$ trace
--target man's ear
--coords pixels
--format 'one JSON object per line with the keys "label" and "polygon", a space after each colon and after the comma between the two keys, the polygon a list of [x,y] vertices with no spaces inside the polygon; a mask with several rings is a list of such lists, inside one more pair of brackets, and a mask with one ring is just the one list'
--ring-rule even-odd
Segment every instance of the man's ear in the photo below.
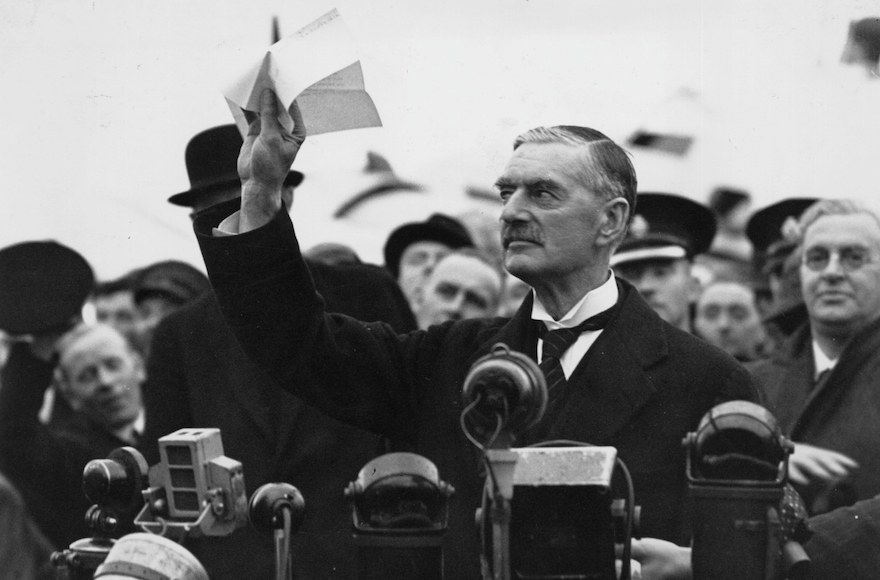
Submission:
{"label": "man's ear", "polygon": [[629,219],[630,208],[628,202],[622,197],[617,197],[604,203],[602,209],[601,222],[599,230],[601,239],[597,240],[600,245],[609,245],[617,242],[624,237]]}
{"label": "man's ear", "polygon": [[704,288],[703,282],[700,277],[694,274],[693,271],[694,266],[689,263],[689,281],[687,289],[689,303],[696,304],[700,298]]}

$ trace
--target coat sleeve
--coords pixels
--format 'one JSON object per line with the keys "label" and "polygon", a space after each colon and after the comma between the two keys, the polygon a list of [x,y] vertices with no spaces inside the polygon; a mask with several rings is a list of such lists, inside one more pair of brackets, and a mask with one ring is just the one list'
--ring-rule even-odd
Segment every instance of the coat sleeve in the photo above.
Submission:
{"label": "coat sleeve", "polygon": [[142,388],[144,409],[146,418],[145,429],[138,446],[150,466],[160,462],[158,438],[182,428],[194,426],[184,367],[179,355],[181,351],[178,337],[169,321],[165,319],[157,326],[153,336],[146,371],[146,380]]}
{"label": "coat sleeve", "polygon": [[31,355],[28,345],[20,343],[14,345],[0,377],[0,471],[9,478],[22,494],[37,523],[57,547],[64,547],[74,539],[89,534],[84,522],[85,511],[90,505],[82,492],[82,473],[87,462],[92,459],[87,450],[69,439],[57,435],[39,421],[38,414],[45,390],[51,383],[53,366]]}
{"label": "coat sleeve", "polygon": [[850,507],[840,508],[826,514],[814,517],[809,520],[813,535],[804,547],[811,559],[811,569],[809,577],[816,580],[836,580],[844,577],[850,580],[866,580],[878,578],[880,570],[880,496],[858,502]]}
{"label": "coat sleeve", "polygon": [[247,233],[228,237],[212,237],[212,219],[195,220],[195,229],[210,278],[225,319],[246,353],[281,386],[339,420],[401,441],[414,441],[416,430],[415,419],[419,385],[427,383],[433,361],[448,326],[426,332],[419,331],[400,336],[388,325],[380,322],[364,323],[343,315],[325,313],[323,300],[317,292],[310,272],[301,254],[289,216],[282,210],[269,224]]}

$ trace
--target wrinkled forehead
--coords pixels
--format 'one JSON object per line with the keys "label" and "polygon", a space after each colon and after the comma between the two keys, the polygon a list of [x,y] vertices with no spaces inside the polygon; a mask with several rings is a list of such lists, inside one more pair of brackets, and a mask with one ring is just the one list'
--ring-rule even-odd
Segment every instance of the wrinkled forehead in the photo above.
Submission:
{"label": "wrinkled forehead", "polygon": [[719,282],[709,285],[702,293],[699,300],[699,304],[738,305],[745,305],[751,307],[754,303],[754,294],[750,289],[740,284],[734,283]]}
{"label": "wrinkled forehead", "polygon": [[437,265],[431,275],[431,279],[434,283],[454,281],[465,287],[489,286],[500,291],[502,280],[499,272],[477,257],[458,254],[450,254],[441,260]]}
{"label": "wrinkled forehead", "polygon": [[862,213],[857,214],[837,215],[822,216],[808,226],[804,234],[803,244],[805,248],[820,246],[830,248],[852,246],[860,246],[872,248],[880,248],[880,225],[872,216]]}
{"label": "wrinkled forehead", "polygon": [[107,356],[130,357],[131,353],[124,338],[116,331],[108,326],[100,325],[78,333],[63,343],[59,353],[59,361],[64,370],[75,370]]}

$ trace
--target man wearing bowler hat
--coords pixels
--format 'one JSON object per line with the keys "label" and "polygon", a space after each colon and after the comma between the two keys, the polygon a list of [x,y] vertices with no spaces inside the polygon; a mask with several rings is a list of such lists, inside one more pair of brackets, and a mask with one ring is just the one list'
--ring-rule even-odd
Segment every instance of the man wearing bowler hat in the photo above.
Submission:
{"label": "man wearing bowler hat", "polygon": [[[169,197],[168,201],[175,205],[191,208],[191,216],[207,208],[240,196],[240,180],[237,172],[236,165],[243,138],[235,124],[214,127],[201,132],[192,138],[185,149],[185,161],[191,187],[187,190]],[[292,196],[292,192],[303,180],[303,173],[291,170],[282,183],[287,194]]]}
{"label": "man wearing bowler hat", "polygon": [[452,250],[464,247],[473,247],[473,242],[465,227],[456,219],[440,213],[435,213],[422,222],[414,222],[401,225],[390,234],[384,247],[385,265],[397,281],[412,308],[416,310],[419,300],[419,294],[436,264]]}
{"label": "man wearing bowler hat", "polygon": [[692,273],[693,258],[709,249],[716,231],[715,217],[707,207],[681,196],[663,193],[639,193],[636,199],[636,211],[627,236],[611,258],[611,265],[617,275],[633,284],[649,305],[668,323],[687,332],[692,332],[692,308],[699,296],[700,282]]}

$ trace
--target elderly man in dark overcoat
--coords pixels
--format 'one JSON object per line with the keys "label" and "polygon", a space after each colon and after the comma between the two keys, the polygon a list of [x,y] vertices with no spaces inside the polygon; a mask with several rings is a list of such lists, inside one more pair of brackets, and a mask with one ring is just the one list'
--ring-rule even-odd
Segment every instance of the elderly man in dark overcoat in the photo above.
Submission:
{"label": "elderly man in dark overcoat", "polygon": [[[401,336],[382,323],[367,324],[326,312],[299,249],[290,217],[281,202],[281,183],[305,136],[294,106],[295,133],[285,133],[276,120],[275,96],[267,90],[238,160],[243,192],[240,214],[222,222],[196,219],[195,228],[222,311],[245,349],[282,385],[340,419],[396,439],[405,439],[437,466],[442,477],[456,488],[446,546],[446,575],[450,578],[476,578],[479,574],[479,543],[474,530],[474,510],[479,506],[482,486],[477,455],[460,428],[462,382],[471,364],[501,341],[537,360],[541,330],[574,327],[602,312],[606,326],[576,334],[578,339],[558,360],[566,377],[552,398],[550,409],[529,439],[534,440],[567,439],[615,447],[633,475],[643,534],[683,542],[688,540],[683,518],[686,490],[682,438],[713,405],[726,400],[756,397],[748,372],[725,353],[663,322],[630,285],[614,278],[609,266],[610,255],[625,233],[635,199],[636,177],[626,153],[598,130],[568,126],[534,129],[517,139],[513,155],[496,184],[504,205],[501,214],[506,269],[535,288],[512,319],[479,319],[451,322]],[[237,224],[237,235],[221,236],[231,223]]]}
{"label": "elderly man in dark overcoat", "polygon": [[768,407],[778,419],[785,434],[796,443],[790,462],[790,475],[813,513],[820,513],[880,494],[880,456],[876,451],[880,436],[880,281],[880,216],[868,206],[851,200],[823,200],[808,208],[798,222],[801,288],[808,314],[808,322],[797,329],[772,357],[751,367],[755,380],[766,391]]}

